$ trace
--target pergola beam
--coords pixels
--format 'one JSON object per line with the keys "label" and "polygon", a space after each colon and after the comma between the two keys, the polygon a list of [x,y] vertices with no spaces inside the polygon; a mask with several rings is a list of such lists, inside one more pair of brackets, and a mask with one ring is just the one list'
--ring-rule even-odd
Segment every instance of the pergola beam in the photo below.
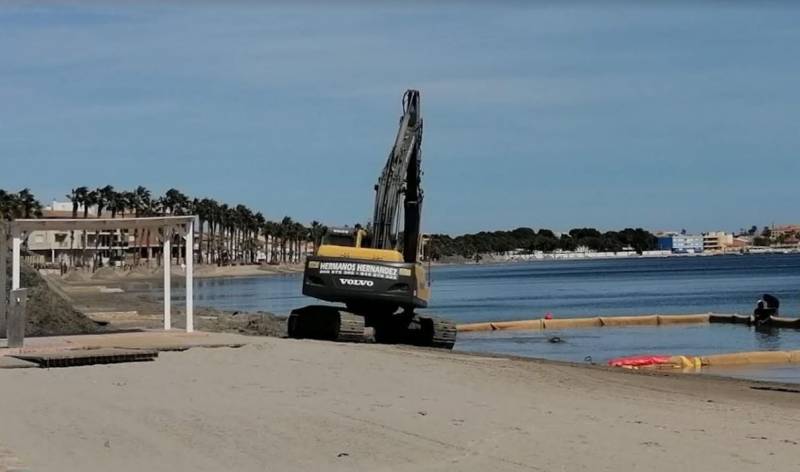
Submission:
{"label": "pergola beam", "polygon": [[[8,293],[6,289],[7,281],[7,269],[8,241],[7,227],[5,221],[0,221],[0,326],[5,331],[7,313]],[[2,332],[0,335],[5,336],[5,332]]]}
{"label": "pergola beam", "polygon": [[70,230],[94,230],[101,231],[121,229],[156,229],[171,226],[186,225],[194,220],[195,216],[171,216],[165,217],[124,218],[70,219],[19,219],[7,223],[11,228],[21,232],[57,230],[65,231]]}

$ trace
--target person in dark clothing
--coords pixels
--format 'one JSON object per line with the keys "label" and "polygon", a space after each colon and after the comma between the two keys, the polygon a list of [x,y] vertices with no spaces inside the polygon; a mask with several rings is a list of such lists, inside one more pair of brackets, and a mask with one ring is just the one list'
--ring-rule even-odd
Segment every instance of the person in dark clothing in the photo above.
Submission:
{"label": "person in dark clothing", "polygon": [[759,299],[753,313],[752,323],[758,326],[769,323],[771,317],[775,317],[779,316],[778,312],[779,304],[778,298],[770,294],[764,294],[760,300]]}

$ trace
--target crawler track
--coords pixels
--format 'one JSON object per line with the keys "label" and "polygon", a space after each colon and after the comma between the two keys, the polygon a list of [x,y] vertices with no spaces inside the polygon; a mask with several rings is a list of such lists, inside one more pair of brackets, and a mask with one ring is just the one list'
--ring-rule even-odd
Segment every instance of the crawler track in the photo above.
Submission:
{"label": "crawler track", "polygon": [[448,349],[452,349],[456,341],[457,329],[455,324],[449,320],[436,317],[420,317],[422,323],[426,330],[430,330],[430,340],[428,346],[436,348]]}
{"label": "crawler track", "polygon": [[[357,314],[335,306],[313,305],[294,310],[288,319],[288,336],[292,338],[304,338],[326,340],[341,342],[366,342],[373,339],[367,334],[374,333],[375,342],[386,344],[405,344],[446,349],[452,349],[456,339],[456,325],[451,321],[432,316],[408,315],[401,314],[391,315],[367,315]],[[371,326],[371,330],[367,331],[364,326]]]}
{"label": "crawler track", "polygon": [[288,321],[288,336],[292,338],[305,338],[327,340],[342,342],[364,342],[364,318],[334,306],[313,305],[294,310],[290,315]]}

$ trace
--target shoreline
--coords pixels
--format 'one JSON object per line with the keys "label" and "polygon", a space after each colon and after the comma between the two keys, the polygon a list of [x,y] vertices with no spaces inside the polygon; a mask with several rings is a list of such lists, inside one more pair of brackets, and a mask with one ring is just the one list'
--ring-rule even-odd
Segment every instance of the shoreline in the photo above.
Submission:
{"label": "shoreline", "polygon": [[631,254],[607,255],[611,253],[547,253],[538,258],[531,254],[507,256],[502,256],[490,254],[480,254],[483,259],[479,262],[475,262],[473,258],[462,258],[456,257],[442,262],[438,261],[432,262],[431,266],[472,266],[491,265],[567,261],[629,260],[656,259],[735,256],[756,256],[789,255],[800,254],[800,249],[781,249],[773,250],[742,252],[735,251],[721,252],[710,252],[691,254],[676,253],[664,254]]}
{"label": "shoreline", "polygon": [[[83,470],[263,470],[265,465],[276,470],[375,470],[391,466],[403,470],[635,470],[672,471],[689,466],[695,470],[796,470],[800,435],[797,428],[795,391],[790,386],[725,378],[637,372],[524,358],[444,352],[403,346],[352,344],[242,336],[243,348],[193,348],[184,352],[163,352],[155,362],[63,369],[20,369],[0,371],[7,378],[6,401],[0,404],[0,447],[12,451],[23,464],[34,469]],[[41,449],[42,432],[62,438]]]}
{"label": "shoreline", "polygon": [[[163,280],[163,267],[140,267],[129,269],[123,269],[108,267],[101,268],[94,272],[73,269],[62,275],[56,270],[44,270],[42,275],[47,275],[53,280],[59,280],[70,284],[101,285],[105,283],[123,283],[127,282]],[[194,265],[193,278],[198,279],[255,277],[281,275],[291,275],[302,273],[304,268],[302,264],[262,265],[250,265],[220,266],[204,264]],[[172,279],[185,278],[185,266],[172,265],[170,270]]]}

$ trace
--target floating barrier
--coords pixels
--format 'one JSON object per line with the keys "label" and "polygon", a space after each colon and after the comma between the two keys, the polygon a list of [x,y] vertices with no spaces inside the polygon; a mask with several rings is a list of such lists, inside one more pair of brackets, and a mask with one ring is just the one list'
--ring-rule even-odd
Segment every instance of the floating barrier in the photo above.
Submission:
{"label": "floating barrier", "polygon": [[658,315],[647,315],[643,316],[630,316],[608,317],[601,317],[599,318],[603,326],[615,327],[622,326],[657,326],[659,323],[659,319]]}
{"label": "floating barrier", "polygon": [[710,320],[711,314],[692,314],[688,315],[658,315],[659,321],[658,325],[696,324],[707,324]]}
{"label": "floating barrier", "polygon": [[[690,315],[650,315],[628,316],[613,316],[574,318],[540,319],[512,321],[487,322],[463,324],[457,326],[458,332],[470,332],[504,330],[533,330],[606,327],[637,326],[649,326],[683,324],[700,324],[709,323],[710,314],[692,314]],[[717,316],[735,316],[733,315],[713,315]]]}
{"label": "floating barrier", "polygon": [[[460,324],[457,328],[459,332],[471,332],[505,330],[536,330],[582,328],[671,325],[720,323],[731,324],[751,324],[750,316],[731,314],[710,314],[664,315],[608,316],[575,318],[541,319]],[[800,318],[794,318],[772,317],[769,322],[770,327],[800,329]]]}
{"label": "floating barrier", "polygon": [[800,351],[756,351],[750,352],[727,353],[703,356],[655,356],[649,355],[624,357],[612,359],[607,362],[609,366],[633,369],[690,369],[697,369],[710,366],[736,366],[758,364],[800,364]]}
{"label": "floating barrier", "polygon": [[750,316],[740,315],[731,315],[713,314],[709,316],[709,322],[712,323],[744,324],[750,324],[751,320]]}
{"label": "floating barrier", "polygon": [[642,356],[632,356],[613,359],[608,362],[608,365],[615,367],[623,367],[627,368],[651,366],[666,364],[670,363],[672,356],[660,356],[644,355]]}
{"label": "floating barrier", "polygon": [[553,329],[576,328],[592,328],[605,326],[604,325],[601,318],[582,318],[568,319],[542,319],[543,329]]}

